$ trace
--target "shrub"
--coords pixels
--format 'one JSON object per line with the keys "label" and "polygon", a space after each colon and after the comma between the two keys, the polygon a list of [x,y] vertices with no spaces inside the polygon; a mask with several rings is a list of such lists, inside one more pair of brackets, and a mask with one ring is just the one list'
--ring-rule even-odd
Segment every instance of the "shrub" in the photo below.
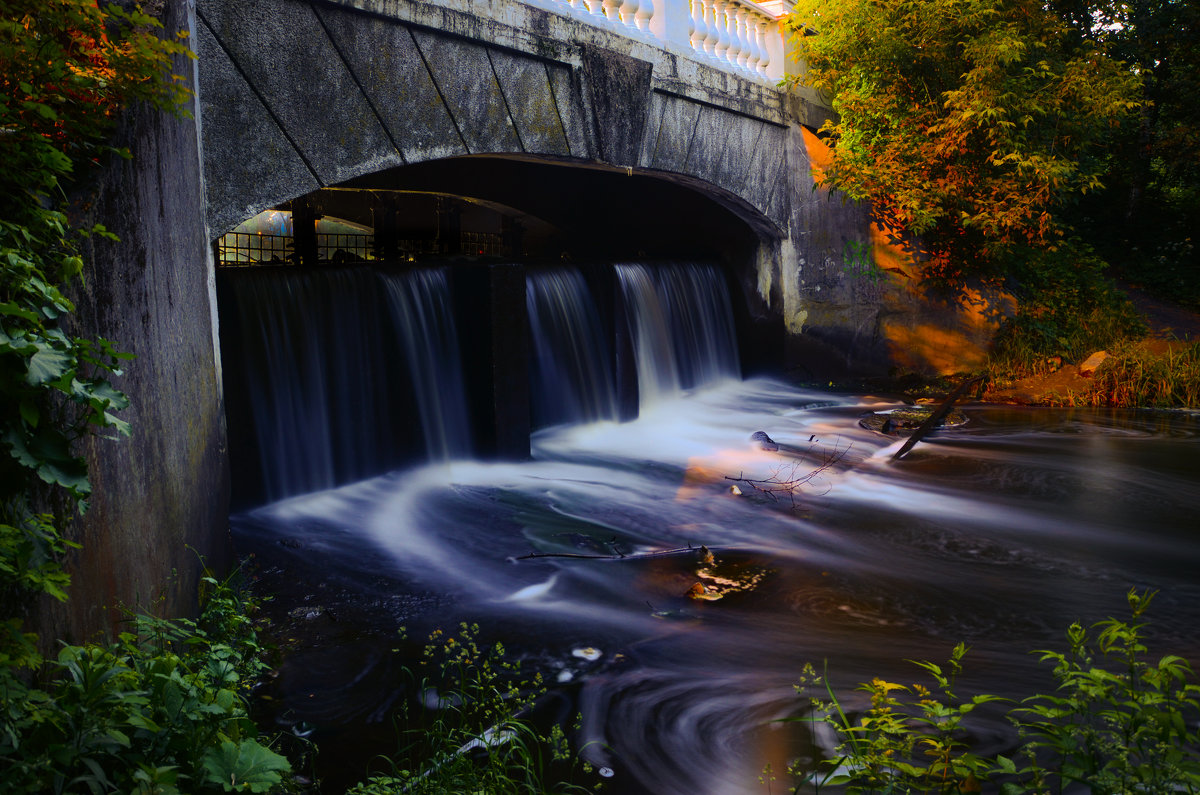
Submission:
{"label": "shrub", "polygon": [[1070,785],[1084,785],[1094,793],[1200,793],[1200,688],[1188,663],[1174,654],[1148,661],[1142,618],[1154,594],[1129,591],[1131,621],[1109,618],[1093,626],[1094,638],[1078,622],[1067,629],[1068,651],[1038,651],[1042,661],[1051,663],[1058,687],[1054,694],[1032,694],[1007,713],[1017,730],[1020,745],[1012,756],[980,757],[971,752],[962,728],[969,714],[980,704],[1003,700],[990,694],[958,699],[952,683],[967,649],[960,643],[951,655],[947,673],[934,663],[917,662],[936,682],[935,690],[916,683],[910,687],[877,679],[860,687],[871,694],[871,706],[864,715],[847,716],[825,676],[806,666],[798,691],[814,686],[824,692],[813,699],[811,715],[794,719],[826,723],[837,737],[836,756],[810,771],[794,766],[788,771],[799,780],[795,791],[842,785],[847,793],[958,793],[979,791],[989,781],[1004,795],[1065,792]]}
{"label": "shrub", "polygon": [[584,787],[572,781],[580,773],[591,774],[592,768],[572,754],[565,733],[557,724],[542,731],[529,716],[537,701],[546,691],[539,674],[523,678],[517,664],[507,660],[501,643],[486,648],[478,644],[479,626],[462,623],[457,633],[433,632],[428,639],[419,665],[406,671],[414,698],[407,699],[395,717],[399,742],[397,752],[381,761],[391,770],[385,775],[375,776],[351,789],[347,795],[391,795],[395,793],[500,793],[586,792]]}
{"label": "shrub", "polygon": [[263,792],[278,786],[290,768],[286,760],[258,742],[257,731],[247,712],[248,686],[265,668],[250,614],[255,604],[230,584],[207,576],[203,582],[207,588],[200,620],[133,617],[133,629],[110,644],[65,645],[47,669],[41,686],[29,683],[14,659],[0,659],[0,790],[7,793],[112,792],[150,793]]}

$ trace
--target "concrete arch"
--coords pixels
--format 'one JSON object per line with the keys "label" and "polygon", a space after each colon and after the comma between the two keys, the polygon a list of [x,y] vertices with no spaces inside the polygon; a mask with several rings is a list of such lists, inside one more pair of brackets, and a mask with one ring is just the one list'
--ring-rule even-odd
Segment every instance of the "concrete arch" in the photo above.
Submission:
{"label": "concrete arch", "polygon": [[[200,0],[198,42],[204,168],[210,233],[217,236],[248,216],[290,198],[395,167],[466,155],[506,155],[647,171],[702,190],[712,185],[727,204],[772,237],[785,237],[790,211],[788,173],[789,129],[780,94],[715,70],[699,71],[700,82],[680,80],[676,56],[632,47],[622,37],[552,13],[513,3],[521,25],[516,28],[433,5],[357,3],[372,10],[313,0]],[[656,58],[646,61],[608,45]]]}

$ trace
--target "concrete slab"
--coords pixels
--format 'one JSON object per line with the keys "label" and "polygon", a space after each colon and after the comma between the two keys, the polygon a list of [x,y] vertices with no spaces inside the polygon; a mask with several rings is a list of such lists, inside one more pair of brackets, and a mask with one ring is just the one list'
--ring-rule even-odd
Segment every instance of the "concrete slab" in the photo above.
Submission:
{"label": "concrete slab", "polygon": [[333,8],[321,8],[317,13],[325,25],[335,45],[361,85],[363,91],[378,112],[389,135],[407,163],[466,154],[467,149],[432,79],[408,27],[383,19]]}
{"label": "concrete slab", "polygon": [[212,235],[219,236],[247,218],[277,203],[320,188],[319,181],[269,111],[242,76],[206,25],[199,24],[196,44],[199,60],[199,101],[201,109],[207,222]]}
{"label": "concrete slab", "polygon": [[482,45],[421,30],[413,30],[413,37],[423,56],[435,83],[461,134],[469,154],[521,152],[520,141],[492,66],[487,49]]}
{"label": "concrete slab", "polygon": [[546,63],[532,58],[521,57],[505,51],[490,50],[490,60],[502,90],[524,152],[531,154],[546,154],[568,157],[571,153],[555,101]]}

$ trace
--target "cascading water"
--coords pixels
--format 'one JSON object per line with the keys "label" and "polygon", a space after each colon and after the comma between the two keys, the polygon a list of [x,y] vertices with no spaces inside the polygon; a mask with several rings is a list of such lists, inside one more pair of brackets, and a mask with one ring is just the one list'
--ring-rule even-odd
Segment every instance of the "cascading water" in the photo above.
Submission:
{"label": "cascading water", "polygon": [[379,473],[390,461],[387,441],[392,437],[392,413],[388,408],[388,383],[379,362],[387,359],[375,274],[365,269],[300,272],[248,269],[230,274],[241,330],[235,355],[240,356],[250,401],[264,487],[268,499],[309,492]]}
{"label": "cascading water", "polygon": [[556,270],[530,273],[527,278],[527,305],[531,334],[531,405],[534,428],[559,424],[615,420],[617,416],[616,394],[612,370],[611,347],[604,333],[598,309],[582,274],[577,270]]}
{"label": "cascading water", "polygon": [[[227,357],[239,357],[248,395],[266,500],[317,491],[382,473],[410,457],[406,448],[423,443],[427,459],[440,460],[470,454],[470,424],[464,399],[458,346],[446,274],[438,270],[380,274],[368,268],[301,270],[247,268],[228,273],[240,329],[236,346],[225,344]],[[403,421],[414,405],[420,423]],[[414,429],[422,438],[413,442]]]}
{"label": "cascading water", "polygon": [[447,460],[468,455],[471,451],[471,430],[460,361],[459,344],[452,306],[448,278],[445,270],[421,270],[394,274],[380,274],[386,288],[390,315],[407,362],[408,384],[414,389],[428,457],[435,460]]}
{"label": "cascading water", "polygon": [[738,378],[740,373],[732,309],[722,273],[712,265],[678,264],[651,267],[634,263],[615,266],[625,304],[638,375],[639,402],[643,408],[679,395],[685,390],[707,385],[723,378]]}

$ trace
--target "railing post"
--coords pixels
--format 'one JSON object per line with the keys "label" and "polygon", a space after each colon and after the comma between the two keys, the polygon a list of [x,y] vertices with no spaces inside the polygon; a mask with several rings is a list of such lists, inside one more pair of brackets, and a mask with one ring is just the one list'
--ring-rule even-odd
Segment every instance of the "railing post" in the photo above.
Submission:
{"label": "railing post", "polygon": [[686,52],[691,50],[691,44],[689,40],[689,22],[691,11],[688,0],[643,0],[643,2],[654,4],[655,12],[650,22],[650,31],[659,40],[679,48]]}

